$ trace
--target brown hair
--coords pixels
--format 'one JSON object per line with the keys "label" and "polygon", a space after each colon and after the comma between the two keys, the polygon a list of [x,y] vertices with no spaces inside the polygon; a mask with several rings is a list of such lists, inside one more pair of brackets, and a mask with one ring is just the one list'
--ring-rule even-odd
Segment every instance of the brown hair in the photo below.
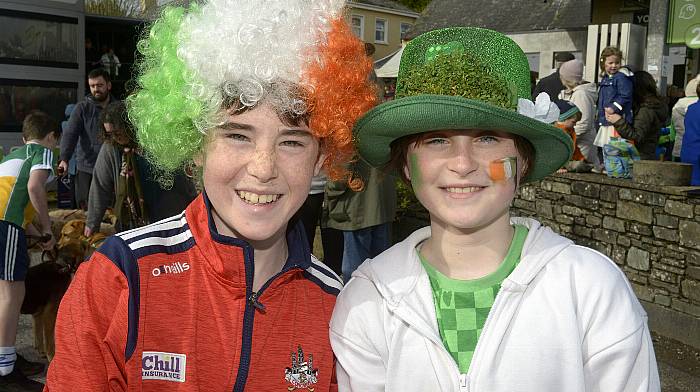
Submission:
{"label": "brown hair", "polygon": [[[410,180],[407,178],[403,169],[407,164],[407,156],[409,147],[413,145],[417,146],[423,143],[430,135],[432,132],[426,132],[404,136],[391,143],[390,161],[384,167],[384,172],[389,172],[395,170],[403,182],[410,185]],[[522,177],[527,177],[531,172],[536,155],[534,147],[527,139],[519,135],[511,134],[513,138],[516,149],[522,160],[526,169]]]}
{"label": "brown hair", "polygon": [[601,52],[599,64],[600,69],[604,72],[605,70],[605,65],[606,58],[613,55],[618,57],[621,62],[623,58],[623,54],[622,51],[618,48],[614,46],[609,46],[605,48],[604,48],[602,52]]}
{"label": "brown hair", "polygon": [[117,145],[114,134],[107,133],[104,124],[107,123],[113,124],[114,128],[113,132],[121,132],[129,141],[128,147],[135,147],[138,145],[135,131],[127,116],[126,108],[124,103],[120,101],[112,102],[100,112],[98,123],[100,132],[100,136],[103,142],[115,145]]}
{"label": "brown hair", "polygon": [[57,139],[61,133],[61,129],[57,121],[47,114],[40,111],[33,111],[27,115],[23,121],[22,130],[22,135],[25,141],[38,140],[42,139],[53,132]]}

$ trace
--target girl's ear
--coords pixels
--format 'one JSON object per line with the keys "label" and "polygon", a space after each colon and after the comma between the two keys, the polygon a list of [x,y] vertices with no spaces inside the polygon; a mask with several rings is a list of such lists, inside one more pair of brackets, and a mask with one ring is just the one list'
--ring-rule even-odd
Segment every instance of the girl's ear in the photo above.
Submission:
{"label": "girl's ear", "polygon": [[403,167],[403,171],[406,178],[409,182],[411,181],[411,177],[410,172],[408,165],[409,164],[405,164]]}

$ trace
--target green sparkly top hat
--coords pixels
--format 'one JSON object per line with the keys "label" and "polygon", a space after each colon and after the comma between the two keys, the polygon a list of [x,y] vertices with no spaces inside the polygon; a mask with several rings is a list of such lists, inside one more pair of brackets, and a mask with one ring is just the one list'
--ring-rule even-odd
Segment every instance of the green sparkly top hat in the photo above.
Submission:
{"label": "green sparkly top hat", "polygon": [[371,165],[380,166],[390,161],[390,143],[404,136],[436,130],[463,129],[498,130],[520,135],[527,139],[535,148],[535,159],[531,170],[524,182],[538,180],[554,172],[569,159],[573,151],[572,141],[568,135],[550,124],[558,119],[559,111],[546,94],[538,96],[534,104],[530,99],[530,71],[526,56],[518,45],[503,34],[488,29],[461,27],[436,30],[421,35],[410,41],[404,49],[399,68],[395,100],[383,103],[365,114],[355,125],[354,132],[359,152]]}

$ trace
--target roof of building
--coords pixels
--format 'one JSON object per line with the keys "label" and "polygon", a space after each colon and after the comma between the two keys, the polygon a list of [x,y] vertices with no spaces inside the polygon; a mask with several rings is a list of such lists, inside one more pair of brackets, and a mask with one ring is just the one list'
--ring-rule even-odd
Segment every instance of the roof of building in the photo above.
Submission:
{"label": "roof of building", "polygon": [[582,28],[590,24],[591,16],[591,0],[561,0],[517,1],[487,0],[432,0],[407,36],[409,39],[428,31],[445,27],[468,26],[487,28],[504,33],[521,32],[529,31]]}
{"label": "roof of building", "polygon": [[348,2],[350,6],[353,3],[357,3],[370,5],[387,8],[400,11],[409,12],[416,12],[408,7],[396,1],[390,0],[352,0]]}

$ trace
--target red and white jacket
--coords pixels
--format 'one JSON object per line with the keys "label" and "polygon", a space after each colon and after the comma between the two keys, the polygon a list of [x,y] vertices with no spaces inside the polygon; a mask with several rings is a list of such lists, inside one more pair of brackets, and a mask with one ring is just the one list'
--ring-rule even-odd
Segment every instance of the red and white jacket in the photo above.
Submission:
{"label": "red and white jacket", "polygon": [[244,241],[218,234],[212,220],[208,198],[203,194],[194,200],[183,213],[148,226],[117,234],[109,238],[90,260],[82,264],[61,304],[56,325],[56,354],[48,369],[46,391],[292,391],[297,390],[336,391],[334,358],[329,342],[328,325],[341,283],[335,274],[311,255],[300,222],[289,227],[287,237],[289,256],[285,266],[255,294],[252,289],[254,263],[252,247]]}

